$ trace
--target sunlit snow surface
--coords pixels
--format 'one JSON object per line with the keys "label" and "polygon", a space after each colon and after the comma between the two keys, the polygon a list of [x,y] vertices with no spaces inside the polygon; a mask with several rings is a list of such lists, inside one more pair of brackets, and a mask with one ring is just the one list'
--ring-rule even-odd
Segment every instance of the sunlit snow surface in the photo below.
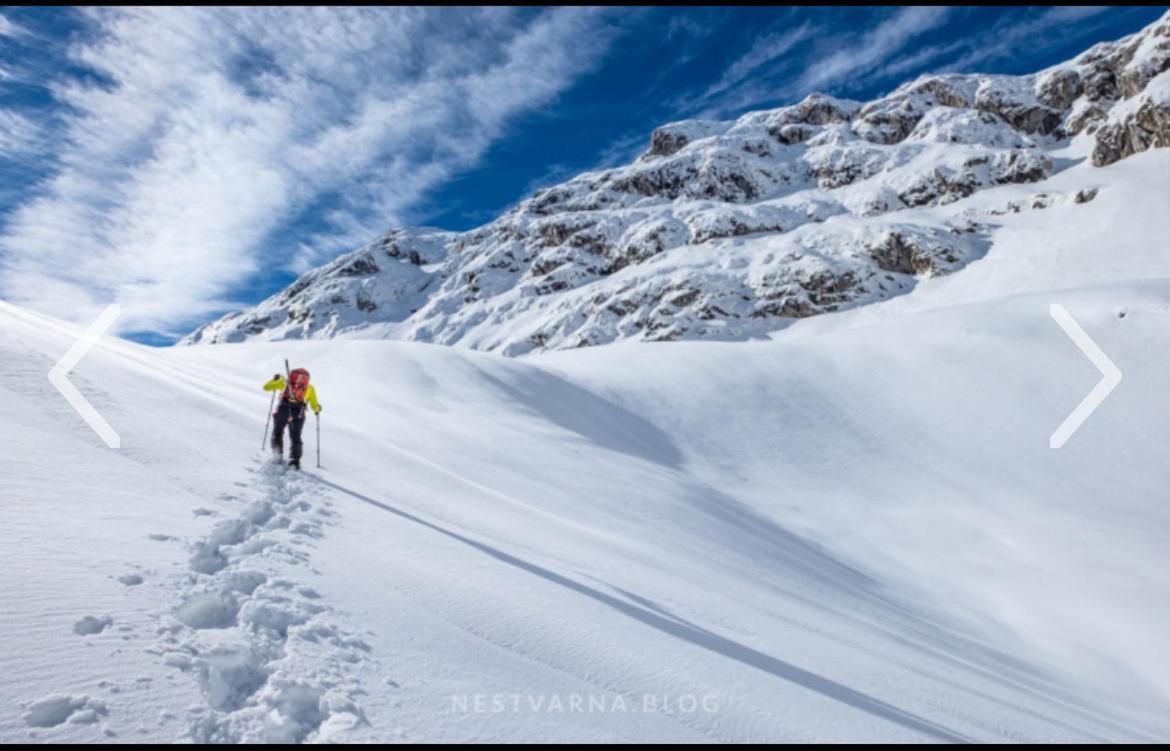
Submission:
{"label": "sunlit snow surface", "polygon": [[[123,437],[120,451],[108,450],[55,391],[45,375],[81,330],[0,303],[0,389],[6,417],[0,435],[0,739],[8,742],[193,740],[634,741],[1150,741],[1170,738],[1168,470],[1170,311],[1170,151],[1154,150],[1100,169],[1079,163],[1039,185],[998,187],[951,206],[994,222],[985,256],[894,300],[806,320],[757,342],[630,343],[517,358],[416,343],[347,340],[263,343],[156,350],[107,339],[78,365],[72,380]],[[310,370],[322,400],[321,469],[315,467],[315,422],[307,423],[306,471],[295,475],[268,464],[260,446],[268,397],[259,387],[287,359]],[[1101,377],[1048,315],[1049,304],[1062,303],[1124,373],[1123,382],[1061,450],[1048,449],[1048,436]],[[1047,207],[988,214],[1040,191],[1056,198]],[[1087,204],[1070,198],[1085,186],[1099,189]]]}

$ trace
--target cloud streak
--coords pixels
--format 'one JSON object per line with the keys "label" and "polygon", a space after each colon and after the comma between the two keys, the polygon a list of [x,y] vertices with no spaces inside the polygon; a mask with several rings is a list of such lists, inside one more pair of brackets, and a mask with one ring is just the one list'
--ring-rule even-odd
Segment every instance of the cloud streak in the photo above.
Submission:
{"label": "cloud streak", "polygon": [[1092,6],[1044,8],[1029,17],[1006,16],[991,25],[945,43],[921,47],[912,54],[900,57],[886,64],[875,68],[860,81],[865,84],[898,79],[908,74],[977,73],[1019,57],[1021,48],[1026,45],[1029,55],[1044,55],[1068,45],[1080,46],[1086,38],[1093,37],[1104,24],[1117,21],[1119,14],[1135,10]]}
{"label": "cloud streak", "polygon": [[[52,174],[8,214],[0,239],[0,297],[81,321],[112,300],[123,305],[122,330],[179,333],[191,322],[233,305],[232,294],[269,268],[301,267],[381,231],[443,181],[476,163],[516,115],[546,105],[601,59],[616,33],[602,11],[569,7],[540,12],[505,9],[332,8],[104,8],[85,12],[90,34],[67,50],[73,63],[97,73],[96,79],[69,78],[46,82],[66,114],[51,135],[56,155]],[[0,142],[0,154],[28,149],[45,135],[26,136],[23,122]],[[277,233],[297,235],[287,246],[271,247]]]}
{"label": "cloud streak", "polygon": [[[0,161],[6,160],[19,161],[38,153],[42,150],[43,146],[40,130],[31,120],[18,112],[7,109],[0,109]],[[4,72],[0,69],[0,79]]]}
{"label": "cloud streak", "polygon": [[782,57],[801,43],[813,35],[813,28],[810,23],[806,22],[797,27],[767,34],[757,39],[749,50],[727,67],[718,81],[708,88],[706,95],[711,96],[722,92],[739,83],[765,65]]}
{"label": "cloud streak", "polygon": [[1046,8],[1030,20],[1004,19],[962,44],[963,54],[944,63],[943,70],[961,72],[975,72],[979,66],[989,64],[1017,55],[1021,44],[1027,44],[1033,54],[1085,36],[1094,29],[1093,21],[1102,19],[1105,9],[1115,13],[1121,11],[1095,6]]}
{"label": "cloud streak", "polygon": [[764,103],[798,99],[816,91],[826,92],[855,88],[857,83],[871,77],[875,68],[899,60],[905,50],[924,34],[945,25],[951,17],[951,10],[941,7],[907,7],[883,15],[871,26],[855,31],[837,32],[831,23],[815,23],[809,20],[765,33],[756,39],[748,51],[728,64],[718,79],[699,94],[679,99],[680,104],[686,102],[696,111],[698,117],[717,118],[736,114]]}
{"label": "cloud streak", "polygon": [[881,63],[894,59],[913,41],[926,32],[941,26],[947,21],[949,9],[940,7],[915,6],[901,9],[854,40],[845,42],[835,41],[836,50],[813,61],[792,87],[793,91],[806,92],[827,89],[854,78]]}

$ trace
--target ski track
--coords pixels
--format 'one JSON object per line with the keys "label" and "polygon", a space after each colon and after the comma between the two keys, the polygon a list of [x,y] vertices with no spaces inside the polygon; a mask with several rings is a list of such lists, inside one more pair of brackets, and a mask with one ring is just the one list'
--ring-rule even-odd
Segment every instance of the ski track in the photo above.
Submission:
{"label": "ski track", "polygon": [[[216,523],[206,536],[192,544],[186,573],[175,576],[173,609],[157,613],[156,642],[150,649],[164,664],[194,678],[199,684],[205,702],[187,709],[186,739],[198,743],[326,741],[335,731],[351,729],[367,722],[355,699],[363,695],[361,669],[377,667],[367,643],[338,624],[339,616],[310,586],[289,577],[299,570],[311,573],[313,541],[322,538],[335,517],[331,502],[315,487],[282,466],[258,459],[253,482],[219,498],[235,514]],[[218,515],[208,508],[195,509],[196,516]],[[57,705],[37,714],[52,714]]]}

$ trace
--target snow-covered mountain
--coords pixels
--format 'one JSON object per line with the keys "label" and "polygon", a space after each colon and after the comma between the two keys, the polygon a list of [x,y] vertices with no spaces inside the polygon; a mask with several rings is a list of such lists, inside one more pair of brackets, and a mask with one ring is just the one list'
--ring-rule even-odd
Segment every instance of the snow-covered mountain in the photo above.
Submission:
{"label": "snow-covered mountain", "polygon": [[[8,428],[0,432],[0,741],[647,741],[1158,741],[1170,738],[1170,583],[1167,353],[1170,349],[1170,148],[1095,167],[1102,189],[1088,204],[1063,199],[1032,209],[1032,184],[985,190],[988,206],[1003,204],[983,260],[892,300],[803,319],[761,342],[627,342],[520,358],[410,342],[324,340],[156,349],[108,338],[81,361],[70,378],[123,438],[120,450],[108,450],[44,377],[81,330],[0,302],[0,393]],[[260,445],[270,398],[259,387],[287,358],[311,371],[322,402],[320,471],[315,466],[316,431],[309,424],[307,469],[298,476],[266,463]],[[1124,380],[1060,451],[1050,450],[1047,437],[1101,376],[1047,313],[1061,302],[1124,373]],[[1079,166],[1047,180],[1048,196],[1073,196],[1087,177]]]}
{"label": "snow-covered mountain", "polygon": [[[631,165],[588,173],[534,195],[489,224],[463,233],[399,228],[311,273],[249,311],[230,314],[187,336],[185,343],[344,337],[407,339],[519,354],[535,350],[574,348],[619,340],[740,339],[760,336],[801,318],[898,296],[922,281],[957,271],[986,253],[1003,213],[1091,200],[1104,185],[1095,169],[1170,141],[1170,14],[1135,35],[1093,47],[1070,62],[1027,76],[942,74],[920,78],[866,104],[813,94],[797,105],[747,114],[731,122],[687,120],[655,129],[649,150]],[[1004,184],[1033,187],[1012,204],[985,195]],[[1048,187],[1049,177],[1076,168],[1080,181],[1059,192]]]}
{"label": "snow-covered mountain", "polygon": [[[256,310],[206,327],[194,341],[243,341],[235,346],[154,348],[106,337],[72,369],[70,379],[122,437],[119,450],[108,450],[45,376],[82,333],[78,327],[0,301],[0,458],[0,742],[493,742],[1158,742],[1170,738],[1170,547],[1168,375],[1170,344],[1170,148],[1170,16],[1145,31],[1028,78],[949,76],[922,79],[868,105],[822,98],[726,123],[685,123],[661,128],[636,164],[572,179],[474,232],[401,229],[312,273]],[[310,370],[325,412],[308,426],[305,472],[285,471],[260,448],[272,402],[260,385],[287,360]],[[1102,376],[1049,315],[1061,303],[1125,377],[1059,451],[1048,438]],[[639,343],[641,339],[751,340]]]}

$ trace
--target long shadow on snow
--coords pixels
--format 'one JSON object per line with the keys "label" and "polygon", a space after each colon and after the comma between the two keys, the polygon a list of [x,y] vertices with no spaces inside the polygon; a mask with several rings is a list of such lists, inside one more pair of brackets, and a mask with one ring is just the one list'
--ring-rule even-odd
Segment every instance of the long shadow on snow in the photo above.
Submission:
{"label": "long shadow on snow", "polygon": [[682,464],[682,454],[667,434],[645,419],[616,404],[549,372],[534,367],[522,372],[508,373],[510,380],[505,380],[486,368],[478,367],[478,376],[501,392],[510,400],[545,419],[603,448],[676,469]]}
{"label": "long shadow on snow", "polygon": [[[491,385],[516,404],[604,449],[654,463],[674,471],[679,471],[684,458],[667,433],[643,418],[555,374],[534,368],[509,374],[508,381],[477,365],[477,376]],[[758,545],[755,556],[762,560],[775,559],[790,571],[798,571],[813,580],[865,596],[878,584],[865,573],[838,560],[820,546],[781,527],[736,499],[704,484],[680,491],[679,502],[703,518],[711,520],[717,527],[734,530],[738,547],[747,539]]]}
{"label": "long shadow on snow", "polygon": [[972,742],[968,738],[924,718],[837,682],[806,670],[675,617],[668,617],[653,611],[621,600],[535,564],[525,561],[491,546],[464,536],[385,503],[317,476],[313,476],[317,482],[366,503],[467,545],[497,560],[602,603],[625,615],[674,637],[821,694],[826,697],[941,741],[961,743]]}

